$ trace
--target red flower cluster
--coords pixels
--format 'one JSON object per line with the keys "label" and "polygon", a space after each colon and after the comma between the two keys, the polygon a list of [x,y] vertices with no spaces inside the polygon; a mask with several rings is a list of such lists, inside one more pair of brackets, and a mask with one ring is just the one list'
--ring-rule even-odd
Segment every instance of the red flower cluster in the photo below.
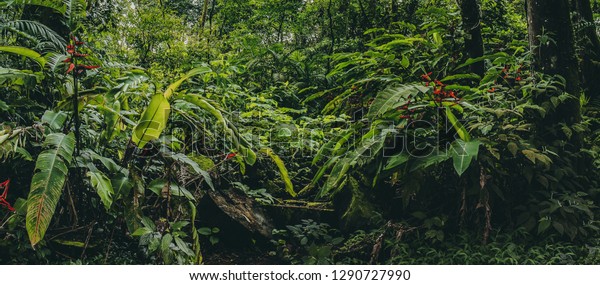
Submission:
{"label": "red flower cluster", "polygon": [[1,183],[0,184],[0,188],[2,188],[4,189],[1,195],[0,196],[0,205],[5,206],[9,211],[13,211],[14,212],[15,210],[6,199],[8,193],[10,181],[10,179],[9,179]]}
{"label": "red flower cluster", "polygon": [[75,70],[75,75],[79,75],[83,74],[86,70],[90,70],[95,69],[101,67],[97,65],[90,65],[74,64],[75,58],[84,58],[88,56],[88,54],[84,54],[77,52],[77,48],[85,44],[84,42],[79,40],[73,36],[71,39],[72,44],[67,45],[66,50],[67,48],[67,53],[71,55],[71,56],[62,62],[69,63],[68,68],[66,72],[68,74]]}
{"label": "red flower cluster", "polygon": [[[515,76],[515,81],[517,81],[518,82],[523,80],[522,75],[522,71],[523,65],[520,65],[517,69],[516,73],[514,74]],[[507,65],[502,69],[501,74],[501,75],[503,79],[508,79],[510,76],[509,69],[510,71],[510,66]]]}
{"label": "red flower cluster", "polygon": [[421,75],[422,80],[424,81],[426,86],[428,86],[433,85],[434,89],[433,93],[435,102],[440,102],[444,100],[445,99],[453,99],[457,101],[461,99],[456,96],[456,93],[452,90],[446,90],[446,88],[447,84],[445,84],[438,80],[432,80],[430,76],[431,76],[432,72],[431,72]]}
{"label": "red flower cluster", "polygon": [[408,114],[406,114],[399,116],[399,119],[412,119],[411,113],[414,113],[415,110],[413,109],[409,109],[412,99],[410,94],[408,97],[408,99],[409,99],[406,104],[403,105],[397,108],[398,111],[402,111],[411,112]]}
{"label": "red flower cluster", "polygon": [[227,160],[232,158],[236,156],[238,154],[234,152],[228,154],[227,155],[225,158]]}

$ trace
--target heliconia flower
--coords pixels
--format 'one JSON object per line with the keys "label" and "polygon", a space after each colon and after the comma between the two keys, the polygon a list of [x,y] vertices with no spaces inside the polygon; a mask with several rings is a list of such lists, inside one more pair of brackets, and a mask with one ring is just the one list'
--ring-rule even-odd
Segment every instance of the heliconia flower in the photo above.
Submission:
{"label": "heliconia flower", "polygon": [[4,191],[0,195],[0,205],[2,205],[6,207],[9,211],[13,211],[14,212],[15,210],[6,199],[8,193],[10,181],[10,179],[7,179],[7,180],[1,183],[0,182],[0,187],[4,187]]}
{"label": "heliconia flower", "polygon": [[67,53],[72,54],[74,54],[75,53],[75,49],[67,49]]}
{"label": "heliconia flower", "polygon": [[72,45],[67,45],[66,49],[67,48],[68,49],[72,49],[76,48]]}
{"label": "heliconia flower", "polygon": [[80,46],[86,44],[82,41],[75,41],[75,45]]}
{"label": "heliconia flower", "polygon": [[516,81],[520,81],[523,79],[520,77],[516,77],[515,79]]}
{"label": "heliconia flower", "polygon": [[87,54],[83,54],[75,52],[73,55],[76,57],[86,57],[89,55]]}
{"label": "heliconia flower", "polygon": [[72,61],[72,60],[70,57],[62,61],[63,62],[68,63]]}
{"label": "heliconia flower", "polygon": [[431,77],[432,73],[433,72],[428,72],[428,73],[421,75],[421,78],[424,80],[431,81],[430,75]]}
{"label": "heliconia flower", "polygon": [[236,156],[238,154],[234,152],[231,153],[227,154],[226,159],[225,157],[226,161],[228,159],[230,159]]}
{"label": "heliconia flower", "polygon": [[68,70],[66,72],[68,75],[75,67],[75,66],[72,62],[69,66]]}

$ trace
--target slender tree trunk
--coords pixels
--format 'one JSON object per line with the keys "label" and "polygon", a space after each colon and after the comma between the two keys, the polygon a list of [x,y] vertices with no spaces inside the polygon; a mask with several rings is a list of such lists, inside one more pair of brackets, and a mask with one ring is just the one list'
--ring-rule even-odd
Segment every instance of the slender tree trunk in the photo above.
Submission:
{"label": "slender tree trunk", "polygon": [[203,33],[206,20],[208,8],[209,2],[209,0],[204,0],[203,5],[200,26],[200,35],[204,34]]}
{"label": "slender tree trunk", "polygon": [[[542,138],[549,140],[555,139],[564,139],[559,123],[566,123],[568,126],[581,120],[580,104],[578,98],[580,90],[578,61],[575,52],[573,28],[570,17],[569,0],[527,0],[527,15],[529,39],[534,59],[533,64],[533,70],[550,75],[559,75],[566,80],[565,91],[575,97],[563,101],[553,112],[549,112],[539,124]],[[559,95],[559,93],[552,94],[546,92],[537,96],[536,101],[540,105],[548,104],[550,97]],[[579,145],[576,138],[569,139],[575,146]]]}
{"label": "slender tree trunk", "polygon": [[[333,22],[332,7],[332,0],[329,0],[327,11],[327,13],[329,20],[330,37],[331,41],[329,55],[332,55],[334,51],[335,45],[335,39]],[[329,58],[327,64],[327,71],[329,72],[331,69],[331,58]]]}
{"label": "slender tree trunk", "polygon": [[[484,47],[481,29],[481,13],[479,4],[477,0],[458,0],[460,6],[463,25],[463,29],[466,31],[465,40],[465,48],[467,55],[471,58],[476,58],[484,55]],[[472,72],[481,76],[485,73],[484,61],[480,61],[480,62],[470,65],[471,72]]]}
{"label": "slender tree trunk", "polygon": [[217,0],[213,0],[212,3],[209,16],[209,35],[212,35],[213,33],[213,29],[212,31],[213,25],[212,26],[213,21],[213,17],[215,9],[215,7]]}
{"label": "slender tree trunk", "polygon": [[[399,9],[398,4],[398,0],[391,0],[391,22],[396,22],[399,20],[398,16]],[[390,24],[391,26],[391,23]]]}
{"label": "slender tree trunk", "polygon": [[283,27],[285,20],[285,9],[282,9],[282,10],[279,21],[278,30],[278,41],[279,43],[283,42]]}
{"label": "slender tree trunk", "polygon": [[581,76],[582,86],[587,96],[600,99],[600,68],[600,40],[597,33],[590,0],[572,0],[572,6],[574,11],[577,12],[576,23],[577,25],[575,29],[580,51],[580,56],[582,61],[581,68]]}

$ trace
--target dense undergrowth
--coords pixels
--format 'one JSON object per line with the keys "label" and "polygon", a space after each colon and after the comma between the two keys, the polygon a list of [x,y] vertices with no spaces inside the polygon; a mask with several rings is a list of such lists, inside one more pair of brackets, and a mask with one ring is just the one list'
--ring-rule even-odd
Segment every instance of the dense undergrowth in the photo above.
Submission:
{"label": "dense undergrowth", "polygon": [[[600,198],[600,98],[594,89],[568,93],[570,83],[562,76],[537,71],[538,58],[529,43],[523,1],[481,1],[484,56],[468,57],[459,6],[453,1],[438,0],[384,1],[109,1],[10,1],[0,1],[0,182],[2,192],[0,214],[0,264],[213,264],[217,263],[306,264],[600,264],[598,205]],[[575,32],[598,27],[573,13]],[[538,37],[542,44],[553,44],[552,33]],[[594,13],[600,13],[597,0],[591,2]],[[478,74],[472,67],[482,64],[484,71]],[[564,108],[576,104],[576,113]]]}

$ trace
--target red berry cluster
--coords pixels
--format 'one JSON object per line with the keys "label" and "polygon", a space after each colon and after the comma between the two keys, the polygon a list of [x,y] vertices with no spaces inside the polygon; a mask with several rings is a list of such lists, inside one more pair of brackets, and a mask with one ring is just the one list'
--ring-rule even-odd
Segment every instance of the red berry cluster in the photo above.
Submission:
{"label": "red berry cluster", "polygon": [[402,111],[409,112],[402,115],[398,118],[400,119],[412,119],[412,112],[413,114],[415,110],[413,109],[409,109],[410,105],[412,102],[412,97],[410,94],[408,97],[409,100],[404,104],[397,108],[398,111]]}
{"label": "red berry cluster", "polygon": [[86,70],[90,70],[95,69],[101,67],[97,65],[90,65],[76,64],[76,59],[80,58],[84,58],[88,56],[88,54],[83,54],[78,52],[77,49],[85,44],[84,42],[77,39],[76,37],[72,36],[71,39],[71,43],[66,47],[68,55],[70,53],[70,57],[64,60],[65,63],[70,63],[66,72],[68,74],[74,71],[76,76],[79,76],[85,73]]}
{"label": "red berry cluster", "polygon": [[447,85],[438,80],[432,80],[431,78],[432,72],[431,72],[421,75],[422,80],[424,81],[426,86],[433,86],[434,90],[433,92],[434,98],[432,99],[436,102],[441,102],[446,99],[453,99],[454,101],[458,101],[461,99],[456,96],[456,93],[452,90],[446,90]]}
{"label": "red berry cluster", "polygon": [[[524,67],[521,63],[514,74],[511,74],[510,69],[510,65],[505,65],[501,71],[499,77],[501,77],[504,81],[508,81],[509,79],[514,78],[514,82],[518,82],[523,81],[526,76],[527,76],[523,70]],[[496,89],[497,88],[493,87],[489,89],[488,88],[487,92],[492,93],[496,92]],[[498,84],[498,80],[494,80],[494,84]]]}

